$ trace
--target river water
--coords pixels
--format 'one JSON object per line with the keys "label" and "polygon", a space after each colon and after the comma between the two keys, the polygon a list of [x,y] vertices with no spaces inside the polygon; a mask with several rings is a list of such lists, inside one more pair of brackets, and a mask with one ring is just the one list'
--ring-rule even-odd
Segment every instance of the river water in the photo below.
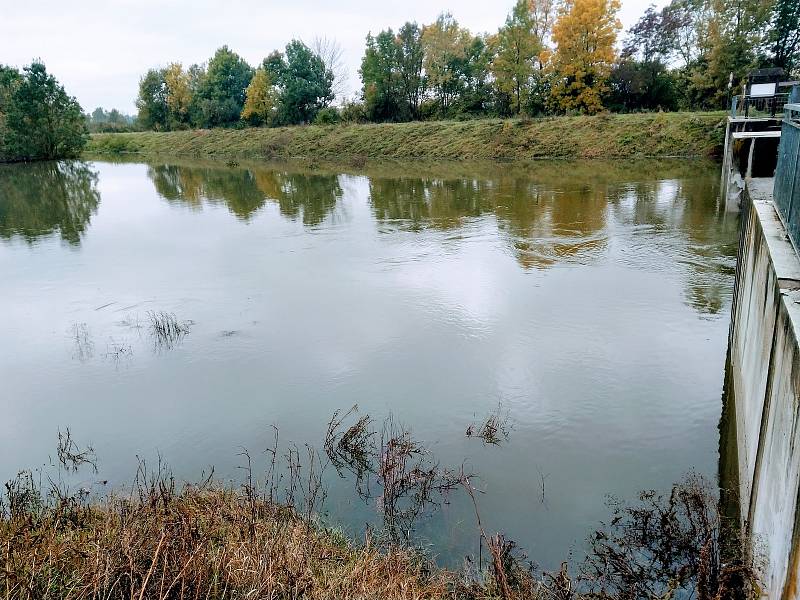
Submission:
{"label": "river water", "polygon": [[[242,481],[243,447],[250,450],[258,474],[277,425],[282,448],[290,441],[320,447],[332,412],[356,405],[378,425],[389,416],[412,431],[440,465],[475,472],[480,514],[488,530],[504,532],[545,568],[582,552],[584,538],[607,515],[606,494],[629,498],[643,488],[665,489],[690,469],[716,480],[723,376],[735,260],[738,220],[718,207],[718,165],[701,161],[647,161],[635,163],[537,163],[530,165],[379,165],[351,173],[292,165],[231,165],[196,162],[87,162],[3,166],[0,178],[0,479],[54,461],[57,431],[69,427],[78,444],[91,443],[98,458],[99,475],[85,474],[81,484],[99,490],[131,481],[139,456],[152,464],[160,454],[180,480],[195,480],[213,464],[218,480]],[[445,564],[458,564],[478,547],[472,505],[456,491],[418,521],[414,540]],[[354,495],[351,478],[328,469],[324,518],[355,536],[379,520],[379,502]],[[189,332],[162,344],[149,329],[150,311],[170,313]],[[464,433],[496,412],[508,433],[494,446]]]}

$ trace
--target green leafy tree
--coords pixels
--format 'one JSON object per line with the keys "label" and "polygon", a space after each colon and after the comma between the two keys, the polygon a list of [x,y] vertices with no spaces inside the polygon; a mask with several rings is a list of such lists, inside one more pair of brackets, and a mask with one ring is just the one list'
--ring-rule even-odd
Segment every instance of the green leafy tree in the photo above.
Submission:
{"label": "green leafy tree", "polygon": [[775,0],[772,10],[771,25],[768,41],[772,55],[772,61],[774,66],[783,68],[787,73],[794,73],[800,65],[800,3],[796,0]]}
{"label": "green leafy tree", "polygon": [[106,113],[102,107],[97,107],[91,114],[91,121],[94,123],[104,123],[108,121],[108,117]]}
{"label": "green leafy tree", "polygon": [[215,54],[210,60],[205,74],[199,84],[197,93],[201,124],[205,127],[228,126],[239,122],[241,113],[246,99],[246,90],[253,76],[253,69],[241,57],[226,46],[217,49]]}
{"label": "green leafy tree", "polygon": [[448,12],[440,15],[434,23],[425,27],[422,36],[425,53],[425,69],[430,87],[433,89],[442,114],[447,114],[450,107],[463,93],[466,82],[465,72],[467,61],[473,38],[469,31],[460,27],[456,20]]}
{"label": "green leafy tree", "polygon": [[519,114],[527,100],[530,92],[535,65],[534,61],[542,49],[540,42],[534,31],[534,23],[527,0],[518,0],[506,20],[505,24],[494,38],[495,54],[491,67],[499,91],[510,98],[510,106],[512,114]]}
{"label": "green leafy tree", "polygon": [[423,32],[416,23],[407,22],[399,29],[396,41],[398,47],[396,55],[401,91],[402,96],[412,119],[418,119],[420,106],[426,87],[426,79],[423,73],[423,66],[425,55],[423,44]]}
{"label": "green leafy tree", "polygon": [[157,130],[169,130],[169,119],[168,92],[164,69],[151,69],[140,79],[139,92],[136,102],[139,123],[142,128]]}
{"label": "green leafy tree", "polygon": [[490,75],[490,65],[493,58],[491,45],[487,44],[485,36],[472,36],[463,59],[457,62],[455,66],[461,83],[458,97],[454,100],[451,113],[485,114],[493,109],[493,93]]}
{"label": "green leafy tree", "polygon": [[[11,107],[11,103],[17,87],[21,79],[21,75],[17,69],[0,64],[0,145],[2,145],[5,135],[5,128],[6,116]],[[3,160],[3,150],[0,146],[0,160]]]}
{"label": "green leafy tree", "polygon": [[657,60],[643,61],[628,59],[622,59],[614,67],[610,75],[608,82],[609,91],[607,99],[607,104],[609,109],[616,112],[625,112],[644,109],[649,110],[661,109],[666,110],[677,110],[679,97],[675,74],[668,70],[664,63]]}
{"label": "green leafy tree", "polygon": [[748,73],[757,64],[757,51],[763,42],[769,17],[770,0],[710,0],[709,15],[703,36],[700,40],[701,54],[693,68],[690,80],[697,103],[704,107],[723,108],[729,92],[728,85],[730,76],[733,75],[733,90],[737,89]]}
{"label": "green leafy tree", "polygon": [[[52,75],[48,74],[44,65],[38,61],[25,68],[20,78],[13,86],[4,117],[2,146],[0,154],[6,160],[40,160],[78,157],[88,139],[86,119],[80,106],[76,99],[67,95],[64,89]],[[3,74],[2,77],[16,79],[13,75]]]}
{"label": "green leafy tree", "polygon": [[276,56],[272,55],[265,62],[265,70],[274,80],[279,90],[276,120],[282,124],[312,123],[318,111],[327,106],[334,98],[332,87],[334,76],[331,70],[327,69],[323,60],[301,41],[293,40],[285,48],[285,57],[278,61]]}
{"label": "green leafy tree", "polygon": [[368,120],[375,121],[397,121],[406,120],[411,117],[403,98],[398,55],[399,49],[396,38],[391,28],[380,32],[375,38],[368,33],[365,53],[359,70],[363,84],[362,92],[364,103],[364,109]]}
{"label": "green leafy tree", "polygon": [[615,64],[611,72],[608,83],[609,88],[608,103],[610,109],[616,111],[628,111],[642,109],[661,109],[674,110],[677,106],[676,77],[665,66],[672,52],[673,44],[671,27],[668,21],[672,13],[666,10],[658,11],[651,5],[629,31],[623,47],[621,59]]}

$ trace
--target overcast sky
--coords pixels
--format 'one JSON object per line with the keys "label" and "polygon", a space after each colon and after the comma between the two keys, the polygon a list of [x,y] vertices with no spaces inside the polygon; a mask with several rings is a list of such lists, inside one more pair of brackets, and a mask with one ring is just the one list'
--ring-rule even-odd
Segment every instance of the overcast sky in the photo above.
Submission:
{"label": "overcast sky", "polygon": [[[140,76],[149,68],[177,61],[187,65],[206,61],[220,45],[226,44],[255,66],[273,49],[281,49],[294,37],[310,43],[316,35],[334,38],[342,46],[349,76],[347,88],[353,94],[359,87],[358,71],[366,34],[390,27],[397,29],[406,19],[428,24],[442,11],[450,11],[461,25],[475,32],[494,32],[503,22],[514,0],[487,0],[473,2],[438,0],[407,0],[403,2],[384,2],[372,0],[340,0],[336,2],[317,2],[309,0],[227,0],[223,3],[203,0],[0,0],[0,62],[20,67],[39,57],[87,112],[100,105],[107,109],[115,107],[126,113],[135,113],[134,103]],[[649,4],[650,0],[623,0],[620,18],[625,29],[635,22]],[[657,5],[662,6],[666,0],[656,0]]]}

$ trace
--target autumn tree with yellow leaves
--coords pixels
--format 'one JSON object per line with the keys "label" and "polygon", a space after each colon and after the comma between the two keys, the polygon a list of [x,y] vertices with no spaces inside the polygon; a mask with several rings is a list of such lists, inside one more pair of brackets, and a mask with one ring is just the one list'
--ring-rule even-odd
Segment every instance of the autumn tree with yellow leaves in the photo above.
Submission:
{"label": "autumn tree with yellow leaves", "polygon": [[172,63],[164,70],[164,80],[167,90],[166,101],[169,112],[172,127],[175,128],[183,123],[184,127],[188,122],[189,111],[192,95],[189,76],[180,63]]}
{"label": "autumn tree with yellow leaves", "polygon": [[241,116],[241,118],[252,125],[261,125],[269,123],[276,105],[276,97],[274,89],[268,73],[264,68],[258,68],[255,73],[249,85],[246,89],[246,97]]}
{"label": "autumn tree with yellow leaves", "polygon": [[551,75],[551,98],[552,108],[557,111],[577,111],[592,114],[603,110],[602,97],[607,91],[607,82],[616,58],[615,44],[621,25],[616,15],[620,7],[620,0],[566,0],[555,23],[552,34],[555,50],[549,58],[549,67]]}

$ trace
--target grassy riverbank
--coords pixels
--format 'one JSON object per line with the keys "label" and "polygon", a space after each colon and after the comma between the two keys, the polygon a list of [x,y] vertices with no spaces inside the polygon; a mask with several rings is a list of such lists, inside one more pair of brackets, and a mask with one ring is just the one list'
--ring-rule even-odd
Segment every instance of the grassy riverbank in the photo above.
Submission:
{"label": "grassy riverbank", "polygon": [[0,546],[4,561],[0,573],[0,596],[17,600],[83,600],[273,598],[409,600],[429,598],[459,600],[575,600],[667,597],[695,591],[699,600],[744,600],[750,597],[751,568],[735,560],[723,565],[717,519],[711,495],[693,484],[676,486],[668,498],[643,492],[638,506],[615,511],[617,527],[594,535],[590,557],[577,574],[564,564],[560,572],[537,574],[516,554],[514,544],[501,535],[487,535],[478,522],[485,553],[483,567],[467,560],[464,571],[444,570],[417,550],[407,546],[389,544],[368,533],[362,544],[347,539],[339,530],[323,527],[315,517],[287,504],[276,502],[247,485],[237,488],[216,487],[208,481],[178,489],[172,476],[142,476],[129,492],[89,503],[81,493],[71,496],[56,485],[46,498],[37,491],[32,475],[24,473],[7,487],[7,496],[0,505]]}
{"label": "grassy riverbank", "polygon": [[720,113],[652,113],[644,114],[581,116],[507,120],[489,119],[458,122],[420,122],[389,124],[355,124],[302,126],[279,128],[217,129],[158,133],[153,132],[94,134],[85,152],[97,155],[124,154],[254,159],[323,158],[354,162],[370,159],[437,159],[454,160],[473,159],[524,160],[554,158],[618,158],[679,156],[683,157],[710,156],[718,154],[724,139],[724,115]]}

